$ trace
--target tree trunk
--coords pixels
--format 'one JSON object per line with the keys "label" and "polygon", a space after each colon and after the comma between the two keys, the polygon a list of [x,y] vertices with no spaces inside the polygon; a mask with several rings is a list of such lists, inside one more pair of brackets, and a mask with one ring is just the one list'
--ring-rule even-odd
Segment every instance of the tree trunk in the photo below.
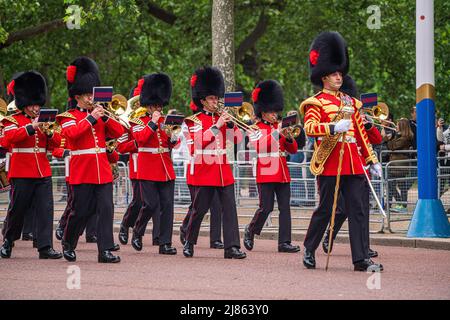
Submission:
{"label": "tree trunk", "polygon": [[213,0],[212,13],[212,62],[213,66],[217,67],[223,72],[225,80],[225,88],[227,92],[234,91],[235,85],[235,73],[234,75],[235,61],[234,34],[234,0]]}

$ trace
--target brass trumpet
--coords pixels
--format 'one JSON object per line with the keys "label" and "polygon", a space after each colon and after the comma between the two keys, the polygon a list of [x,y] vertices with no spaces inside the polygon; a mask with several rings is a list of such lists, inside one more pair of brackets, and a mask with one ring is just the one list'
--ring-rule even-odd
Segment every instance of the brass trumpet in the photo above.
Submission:
{"label": "brass trumpet", "polygon": [[117,139],[112,139],[107,141],[106,142],[106,148],[109,153],[115,152],[114,151],[116,148],[118,144],[118,143]]}
{"label": "brass trumpet", "polygon": [[301,134],[301,126],[297,124],[297,125],[290,126],[285,128],[284,129],[287,134],[291,136],[295,139]]}
{"label": "brass trumpet", "polygon": [[56,122],[43,122],[40,128],[43,133],[49,136],[53,135],[55,132],[60,133],[61,133],[62,127]]}

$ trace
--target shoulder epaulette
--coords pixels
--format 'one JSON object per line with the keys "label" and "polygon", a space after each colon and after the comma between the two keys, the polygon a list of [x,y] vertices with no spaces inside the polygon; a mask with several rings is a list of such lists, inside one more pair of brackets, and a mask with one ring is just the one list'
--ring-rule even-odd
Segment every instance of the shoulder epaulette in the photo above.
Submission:
{"label": "shoulder epaulette", "polygon": [[201,114],[201,112],[195,114],[185,118],[185,122],[187,119],[187,121],[191,121],[193,122],[201,125],[202,123],[200,119],[198,117],[199,114]]}
{"label": "shoulder epaulette", "polygon": [[322,105],[321,101],[317,98],[315,97],[319,94],[315,94],[317,95],[308,98],[301,103],[299,108],[300,114],[304,115],[305,111],[304,108],[308,105],[312,105],[320,107],[322,107]]}
{"label": "shoulder epaulette", "polygon": [[58,118],[58,117],[65,118],[63,117],[74,119],[76,120],[76,117],[69,112],[65,111],[67,112],[64,112],[55,116]]}
{"label": "shoulder epaulette", "polygon": [[10,116],[6,116],[2,121],[6,121],[5,120],[10,122],[13,123],[18,126],[19,125],[17,121],[14,117]]}
{"label": "shoulder epaulette", "polygon": [[355,102],[355,106],[358,110],[362,108],[363,104],[361,101],[355,98],[354,97]]}
{"label": "shoulder epaulette", "polygon": [[135,124],[145,126],[144,122],[139,118],[132,118],[134,119],[130,119],[129,122]]}

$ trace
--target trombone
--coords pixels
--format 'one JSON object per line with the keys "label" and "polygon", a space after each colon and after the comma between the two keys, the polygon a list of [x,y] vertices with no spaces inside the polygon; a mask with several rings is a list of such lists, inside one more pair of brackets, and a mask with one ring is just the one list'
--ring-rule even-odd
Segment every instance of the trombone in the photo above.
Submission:
{"label": "trombone", "polygon": [[[123,95],[117,94],[112,97],[112,101],[106,104],[100,104],[103,108],[106,116],[118,122],[124,127],[127,129],[130,129],[130,125],[123,119],[120,116],[125,113],[127,104],[127,100]],[[92,107],[96,107],[96,104],[93,102],[89,102],[89,103]]]}
{"label": "trombone", "polygon": [[385,103],[381,102],[379,104],[371,108],[364,108],[363,111],[365,116],[370,119],[375,120],[385,123],[389,125],[384,125],[380,123],[375,123],[374,121],[374,125],[375,125],[388,129],[395,131],[397,131],[396,128],[396,124],[393,122],[387,120],[387,119],[389,115],[389,109],[388,107]]}
{"label": "trombone", "polygon": [[257,126],[249,125],[245,122],[252,120],[254,116],[254,109],[252,105],[248,103],[243,103],[242,106],[234,108],[232,112],[227,112],[224,103],[224,99],[220,99],[216,108],[216,112],[220,115],[224,113],[228,114],[232,121],[238,128],[243,130],[251,134],[259,134],[259,129]]}

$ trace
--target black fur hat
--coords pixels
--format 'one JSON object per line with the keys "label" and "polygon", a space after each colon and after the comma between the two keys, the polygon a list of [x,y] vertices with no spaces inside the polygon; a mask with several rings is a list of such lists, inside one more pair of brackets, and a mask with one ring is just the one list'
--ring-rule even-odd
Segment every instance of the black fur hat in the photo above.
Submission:
{"label": "black fur hat", "polygon": [[155,73],[144,76],[144,80],[140,94],[140,102],[141,106],[147,106],[157,104],[164,106],[169,103],[172,92],[172,82],[170,78],[167,74],[163,73]]}
{"label": "black fur hat", "polygon": [[252,97],[254,104],[255,111],[255,115],[260,118],[261,116],[261,112],[272,112],[270,111],[280,112],[284,109],[284,105],[283,90],[281,86],[277,81],[273,80],[264,80],[258,84],[252,93]]}
{"label": "black fur hat", "polygon": [[344,76],[348,73],[349,67],[348,49],[345,39],[337,32],[331,32],[327,31],[319,34],[313,41],[310,48],[309,53],[310,81],[316,86],[323,87],[322,78],[339,70]]}
{"label": "black fur hat", "polygon": [[218,68],[206,66],[196,70],[192,76],[190,81],[191,87],[191,91],[192,99],[195,104],[197,108],[202,109],[203,107],[200,101],[210,95],[215,96],[220,98],[224,98],[225,88],[224,79],[221,71]]}
{"label": "black fur hat", "polygon": [[67,67],[66,76],[67,84],[69,95],[72,99],[76,95],[80,95],[93,92],[93,88],[101,85],[98,67],[95,61],[87,57],[78,57]]}
{"label": "black fur hat", "polygon": [[346,75],[343,80],[342,87],[341,85],[340,91],[347,94],[352,97],[355,98],[359,99],[358,96],[358,90],[355,81],[348,75]]}
{"label": "black fur hat", "polygon": [[25,106],[36,105],[43,106],[46,101],[47,89],[46,82],[44,78],[39,72],[33,71],[29,71],[16,74],[8,86],[8,92],[15,97],[15,104],[17,108],[22,110]]}

